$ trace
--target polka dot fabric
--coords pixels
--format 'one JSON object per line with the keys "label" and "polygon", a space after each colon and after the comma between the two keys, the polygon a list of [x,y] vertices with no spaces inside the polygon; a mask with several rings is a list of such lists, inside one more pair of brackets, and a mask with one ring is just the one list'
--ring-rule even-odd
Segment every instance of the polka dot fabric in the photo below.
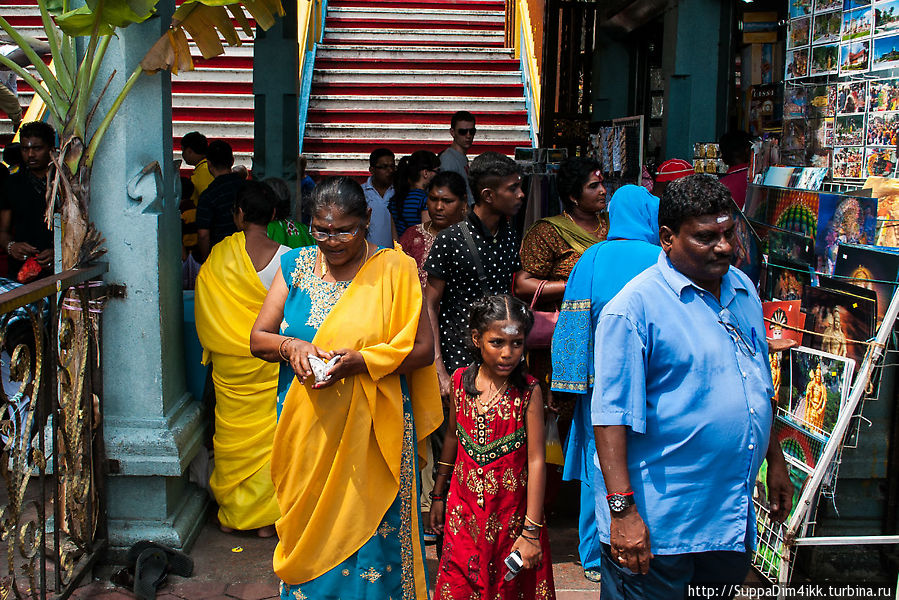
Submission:
{"label": "polka dot fabric", "polygon": [[483,296],[511,292],[512,276],[521,268],[518,239],[509,223],[502,220],[496,236],[492,236],[485,228],[478,217],[473,212],[468,215],[469,228],[479,253],[486,277],[486,289],[482,290],[472,254],[466,243],[459,224],[454,225],[440,232],[436,238],[424,266],[429,275],[446,282],[440,308],[439,323],[442,356],[448,372],[453,373],[456,369],[468,366],[474,359],[464,343],[469,334],[467,326],[469,309],[472,303]]}

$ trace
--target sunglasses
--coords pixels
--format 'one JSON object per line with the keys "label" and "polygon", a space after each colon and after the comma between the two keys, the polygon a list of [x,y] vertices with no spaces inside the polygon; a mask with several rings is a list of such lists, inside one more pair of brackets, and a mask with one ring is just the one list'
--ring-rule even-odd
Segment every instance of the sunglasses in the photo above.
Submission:
{"label": "sunglasses", "polygon": [[475,135],[477,131],[475,127],[471,127],[473,128],[460,128],[456,130],[457,134],[463,136],[471,135],[473,136]]}

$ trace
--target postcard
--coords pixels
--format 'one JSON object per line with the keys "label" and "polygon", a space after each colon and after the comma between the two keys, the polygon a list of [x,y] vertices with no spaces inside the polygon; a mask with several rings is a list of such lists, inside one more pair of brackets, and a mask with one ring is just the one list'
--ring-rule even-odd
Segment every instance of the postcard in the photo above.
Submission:
{"label": "postcard", "polygon": [[895,111],[899,110],[899,80],[895,79],[887,79],[878,81],[871,81],[869,88],[869,111],[876,112]]}
{"label": "postcard", "polygon": [[733,247],[733,252],[731,264],[745,273],[757,287],[760,279],[762,260],[761,243],[751,224],[742,212],[734,204],[735,228],[735,233]]}
{"label": "postcard", "polygon": [[893,35],[884,37],[875,38],[873,42],[871,70],[876,70],[891,69],[899,66],[899,35]]}
{"label": "postcard", "polygon": [[[812,0],[789,0],[789,9],[790,17],[794,18],[806,16],[810,14],[812,10]],[[852,0],[857,1],[859,0]]]}
{"label": "postcard", "polygon": [[789,22],[787,40],[787,48],[794,48],[808,45],[810,43],[811,21],[811,17],[804,17],[806,18],[794,19]]}
{"label": "postcard", "polygon": [[841,114],[862,113],[866,111],[867,85],[867,81],[857,81],[855,82],[846,82],[837,84],[837,114]]}
{"label": "postcard", "polygon": [[862,169],[864,158],[864,149],[860,147],[835,147],[833,153],[832,172],[834,178],[841,179],[858,179],[862,178]]}
{"label": "postcard", "polygon": [[815,14],[813,22],[812,33],[812,42],[816,44],[830,43],[839,42],[842,23],[842,12],[838,12],[821,13]]}
{"label": "postcard", "polygon": [[804,288],[811,285],[811,270],[808,265],[791,261],[785,258],[771,255],[766,266],[765,289],[766,287],[765,299],[773,301],[792,301],[801,300]]}
{"label": "postcard", "polygon": [[784,92],[784,104],[783,115],[784,119],[801,119],[806,117],[808,106],[808,96],[805,87],[800,85],[786,85]]}
{"label": "postcard", "polygon": [[[785,79],[793,79],[808,76],[809,64],[809,51],[807,47],[801,49],[791,50],[787,52],[786,65],[786,70]],[[847,70],[852,70],[852,65],[847,66]]]}
{"label": "postcard", "polygon": [[765,321],[766,337],[770,339],[790,339],[801,343],[803,334],[800,330],[804,328],[806,316],[800,309],[801,301],[795,300],[793,301],[770,301],[762,303],[763,313]]}
{"label": "postcard", "polygon": [[847,278],[850,282],[865,288],[875,291],[877,295],[877,311],[878,323],[881,321],[896,289],[896,281],[899,274],[899,254],[868,246],[841,245],[838,250],[834,273],[838,277]]}
{"label": "postcard", "polygon": [[[871,5],[871,0],[844,0],[843,5],[843,10],[852,10],[861,7],[865,7]],[[797,6],[796,9],[797,12],[796,17],[804,16],[802,14],[797,14],[802,11],[802,6]],[[793,17],[792,13],[790,17]],[[792,10],[792,4],[791,7]]]}
{"label": "postcard", "polygon": [[[805,347],[791,348],[790,355],[790,397],[788,406],[778,405],[776,412],[777,418],[810,435],[822,442],[822,447],[818,448],[816,460],[833,430],[843,403],[848,397],[853,373],[856,365],[855,361],[834,354]],[[806,465],[813,469],[815,464],[805,460]]]}
{"label": "postcard", "polygon": [[877,199],[821,193],[818,199],[818,227],[815,239],[817,254],[826,259],[826,273],[832,273],[835,264],[839,244],[873,244],[876,233]]}
{"label": "postcard", "polygon": [[865,114],[855,114],[851,115],[840,115],[835,118],[834,143],[840,146],[863,145],[865,141]]}
{"label": "postcard", "polygon": [[[869,70],[870,66],[870,40],[856,41],[841,46],[841,54],[840,73],[860,73]],[[797,56],[792,57],[794,70],[798,73],[803,65],[802,50],[796,50]],[[802,75],[795,75],[796,78]]]}
{"label": "postcard", "polygon": [[843,5],[843,0],[816,0],[814,7],[814,11],[818,13],[828,11],[837,10],[841,10]]}
{"label": "postcard", "polygon": [[887,147],[878,147],[870,146],[866,147],[865,156],[865,164],[864,176],[871,176],[888,177],[895,176],[896,172],[897,158],[896,146],[895,145]]}
{"label": "postcard", "polygon": [[853,295],[834,290],[817,287],[808,287],[803,290],[802,309],[806,314],[805,328],[808,332],[804,334],[803,345],[855,360],[860,364],[867,350],[866,341],[874,337],[876,321],[876,304]]}
{"label": "postcard", "polygon": [[813,238],[790,231],[782,230],[768,225],[766,240],[768,253],[774,255],[782,256],[792,261],[800,262],[811,266],[815,263],[814,258],[814,242]]}
{"label": "postcard", "polygon": [[812,48],[812,56],[810,66],[810,76],[833,74],[838,73],[839,61],[839,44],[816,46]]}
{"label": "postcard", "polygon": [[878,199],[878,229],[876,245],[899,248],[899,179],[880,177],[870,177],[865,181],[864,188],[871,188],[873,197]]}
{"label": "postcard", "polygon": [[843,13],[841,39],[845,42],[854,40],[867,38],[871,35],[873,24],[873,12],[870,6],[863,7]]}
{"label": "postcard", "polygon": [[867,145],[887,146],[888,145],[896,146],[899,135],[899,112],[883,112],[870,115],[867,120],[865,141]]}
{"label": "postcard", "polygon": [[888,2],[882,2],[874,6],[874,36],[893,33],[899,33],[899,0],[892,0]]}

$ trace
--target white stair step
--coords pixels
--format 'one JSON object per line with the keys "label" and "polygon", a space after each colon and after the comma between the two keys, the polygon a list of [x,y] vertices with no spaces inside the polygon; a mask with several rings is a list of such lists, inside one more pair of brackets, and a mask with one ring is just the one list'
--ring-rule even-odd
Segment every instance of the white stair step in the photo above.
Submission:
{"label": "white stair step", "polygon": [[251,94],[205,94],[183,93],[172,93],[172,100],[173,107],[180,108],[247,108],[252,110],[254,107],[254,96]]}
{"label": "white stair step", "polygon": [[416,70],[397,72],[386,69],[316,69],[313,78],[313,83],[321,82],[332,83],[360,83],[383,82],[388,83],[466,83],[486,85],[507,84],[521,83],[521,71],[457,71],[435,70]]}
{"label": "white stair step", "polygon": [[180,137],[191,131],[199,131],[210,139],[252,139],[254,136],[254,126],[253,122],[246,122],[242,121],[232,122],[225,121],[221,122],[203,121],[173,121],[173,136]]}
{"label": "white stair step", "polygon": [[200,67],[193,70],[181,72],[177,75],[172,76],[173,83],[184,82],[236,83],[244,83],[251,84],[253,80],[253,69],[213,68]]}
{"label": "white stair step", "polygon": [[[421,140],[450,139],[447,124],[365,123],[317,123],[307,122],[305,133],[306,139],[321,138],[382,139],[399,140]],[[529,140],[529,128],[525,126],[501,125],[488,125],[477,127],[476,141],[506,141]]]}
{"label": "white stair step", "polygon": [[[368,172],[369,166],[369,154],[365,153],[308,153],[304,152],[303,155],[307,160],[307,171],[335,171]],[[471,160],[477,157],[477,154],[471,154],[467,157]],[[397,154],[395,159],[399,160],[405,154]],[[530,141],[523,145],[530,146]]]}
{"label": "white stair step", "polygon": [[353,110],[393,110],[397,111],[412,110],[443,110],[453,112],[457,110],[468,110],[476,114],[478,110],[492,110],[496,111],[511,110],[524,110],[526,106],[524,98],[493,98],[434,96],[357,96],[335,95],[310,95],[309,108]]}
{"label": "white stair step", "polygon": [[394,20],[398,21],[411,20],[431,20],[443,22],[454,22],[504,23],[504,15],[496,11],[477,11],[433,9],[408,9],[361,7],[337,7],[328,9],[328,17],[363,19]]}
{"label": "white stair step", "polygon": [[444,30],[385,28],[338,28],[326,27],[324,41],[351,40],[406,41],[414,42],[419,41],[462,42],[475,44],[479,43],[503,41],[505,37],[504,32],[452,30]]}
{"label": "white stair step", "polygon": [[513,50],[503,48],[442,47],[420,47],[410,46],[388,47],[375,47],[360,45],[330,45],[325,43],[318,46],[316,58],[326,59],[382,58],[388,60],[408,60],[443,59],[448,61],[457,60],[500,60],[513,58]]}

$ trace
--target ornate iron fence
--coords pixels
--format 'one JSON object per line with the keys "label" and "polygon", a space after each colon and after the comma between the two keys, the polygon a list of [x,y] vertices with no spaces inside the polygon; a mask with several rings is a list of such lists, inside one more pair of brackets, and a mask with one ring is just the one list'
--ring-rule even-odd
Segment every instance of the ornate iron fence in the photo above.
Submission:
{"label": "ornate iron fence", "polygon": [[103,283],[99,279],[108,267],[101,264],[86,268],[70,270],[0,293],[0,426],[0,474],[4,483],[0,491],[0,544],[6,549],[6,569],[0,569],[0,599],[33,600],[66,599],[107,545],[104,488],[105,462],[103,451],[100,355],[100,319],[105,300]]}

